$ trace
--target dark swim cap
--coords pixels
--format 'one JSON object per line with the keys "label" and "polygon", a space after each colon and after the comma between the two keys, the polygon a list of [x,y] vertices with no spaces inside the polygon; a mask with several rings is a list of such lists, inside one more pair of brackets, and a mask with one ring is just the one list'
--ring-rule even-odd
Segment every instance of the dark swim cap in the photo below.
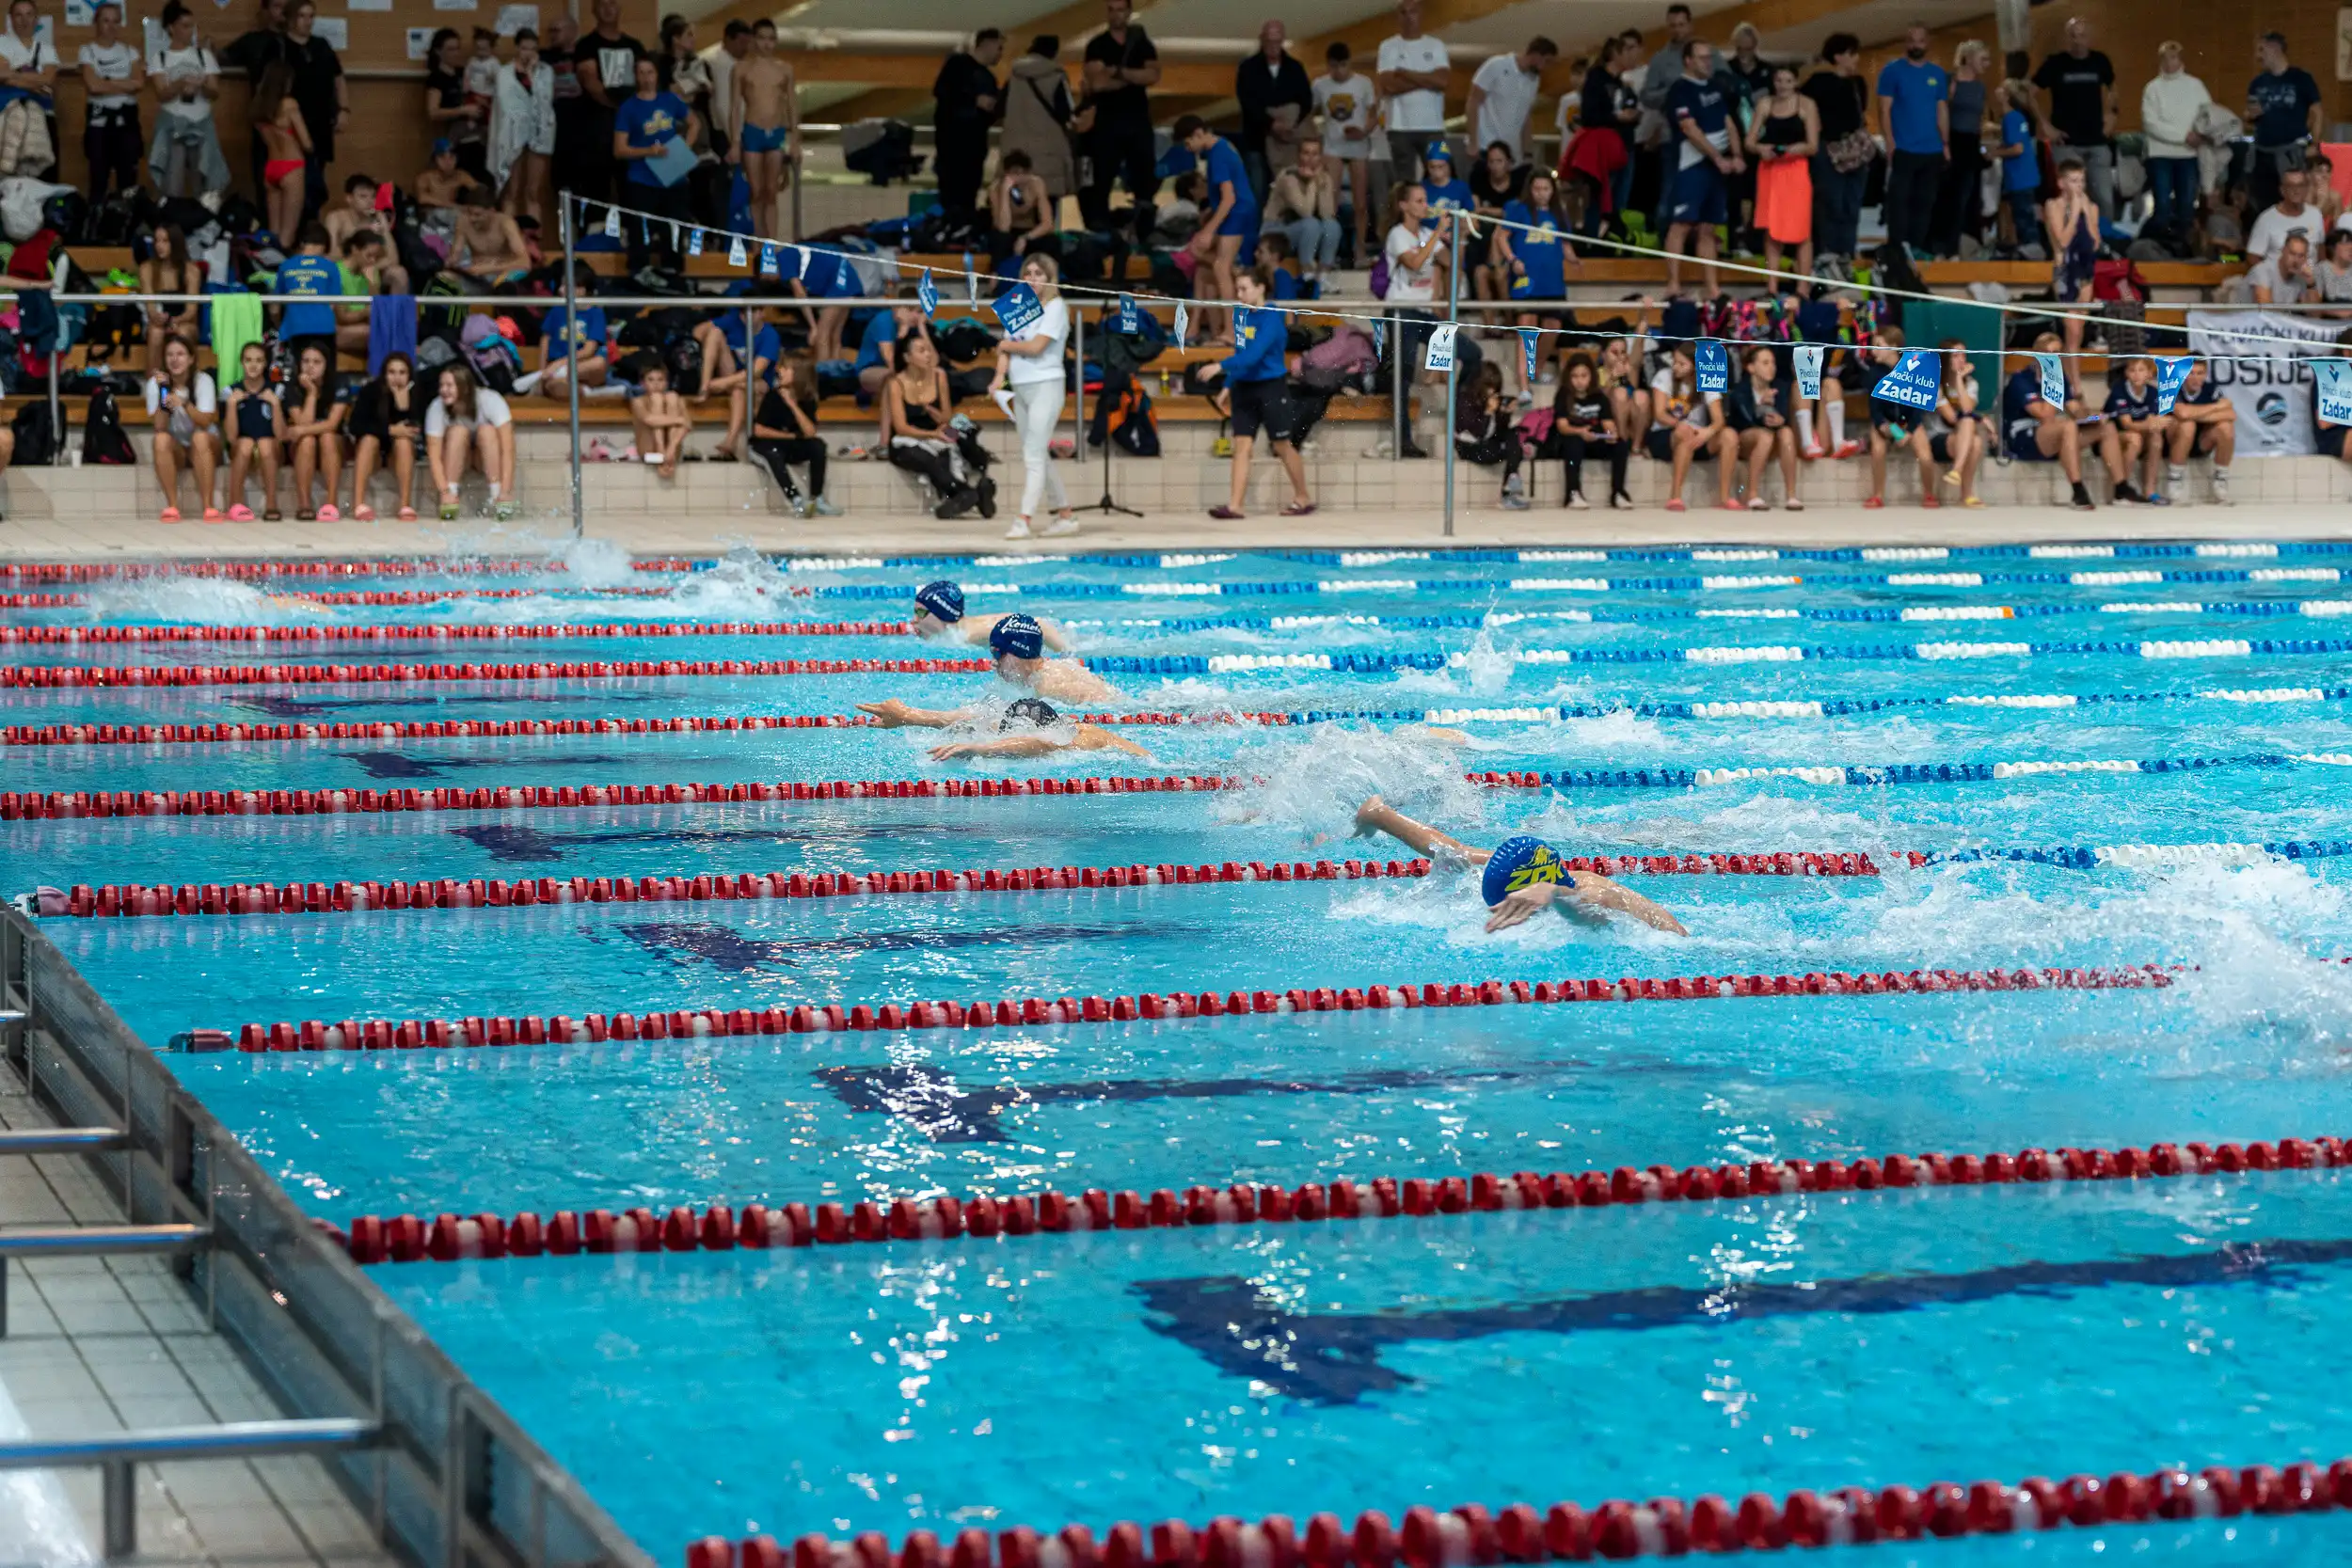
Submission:
{"label": "dark swim cap", "polygon": [[1010,728],[1017,723],[1043,727],[1057,722],[1058,714],[1052,705],[1041,698],[1025,696],[1009,705],[1000,722],[1000,729]]}
{"label": "dark swim cap", "polygon": [[1044,641],[1042,628],[1035,618],[1025,613],[1013,613],[1000,619],[990,631],[989,644],[993,655],[998,657],[1009,657],[1027,659],[1042,657]]}
{"label": "dark swim cap", "polygon": [[965,608],[964,595],[959,584],[951,580],[942,579],[923,585],[914,595],[916,606],[943,623],[955,623],[963,616]]}
{"label": "dark swim cap", "polygon": [[1484,869],[1481,893],[1489,907],[1500,904],[1509,893],[1540,883],[1557,883],[1565,879],[1565,868],[1553,847],[1530,834],[1512,837],[1497,847]]}

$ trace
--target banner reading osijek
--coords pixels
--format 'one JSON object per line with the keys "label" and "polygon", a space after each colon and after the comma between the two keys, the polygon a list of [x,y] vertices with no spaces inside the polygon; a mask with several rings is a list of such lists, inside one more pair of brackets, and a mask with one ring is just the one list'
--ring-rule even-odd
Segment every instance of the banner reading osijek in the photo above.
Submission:
{"label": "banner reading osijek", "polygon": [[2208,360],[2207,373],[2235,409],[2238,454],[2254,457],[2310,455],[2317,450],[2312,416],[2314,379],[2309,360],[2341,355],[2334,339],[2342,325],[2261,311],[2220,312],[2191,310],[2186,315],[2191,353]]}

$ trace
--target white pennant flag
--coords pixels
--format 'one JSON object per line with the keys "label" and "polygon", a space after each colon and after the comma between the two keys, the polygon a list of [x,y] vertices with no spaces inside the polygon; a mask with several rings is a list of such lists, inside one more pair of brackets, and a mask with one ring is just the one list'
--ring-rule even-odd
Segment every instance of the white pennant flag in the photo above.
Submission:
{"label": "white pennant flag", "polygon": [[1821,396],[1822,369],[1825,353],[1824,345],[1814,343],[1794,344],[1793,358],[1798,397],[1807,400],[1816,400]]}
{"label": "white pennant flag", "polygon": [[618,207],[608,206],[603,226],[603,232],[609,238],[617,240],[622,237],[621,215]]}
{"label": "white pennant flag", "polygon": [[1175,345],[1181,347],[1188,342],[1188,310],[1186,302],[1181,299],[1176,302],[1173,321],[1172,335]]}
{"label": "white pennant flag", "polygon": [[2035,358],[2039,367],[2040,400],[2055,408],[2063,409],[2068,400],[2067,381],[2060,356],[2053,354],[2035,354]]}
{"label": "white pennant flag", "polygon": [[748,253],[745,242],[741,236],[736,236],[731,239],[728,260],[731,266],[740,268],[747,264]]}
{"label": "white pennant flag", "polygon": [[1432,372],[1452,371],[1454,367],[1454,351],[1458,324],[1449,322],[1438,325],[1429,338],[1425,352],[1424,369]]}

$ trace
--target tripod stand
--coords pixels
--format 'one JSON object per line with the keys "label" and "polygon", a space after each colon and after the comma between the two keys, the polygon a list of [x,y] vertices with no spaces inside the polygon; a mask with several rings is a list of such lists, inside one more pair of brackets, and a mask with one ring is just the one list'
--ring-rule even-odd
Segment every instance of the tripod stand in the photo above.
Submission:
{"label": "tripod stand", "polygon": [[[1112,433],[1106,416],[1103,452],[1103,492],[1097,502],[1072,508],[1073,515],[1079,512],[1140,518],[1145,515],[1117,503],[1112,488],[1111,472]],[[1072,315],[1078,370],[1077,406],[1077,451],[1082,455],[1089,436],[1085,404],[1084,370],[1085,362],[1085,334],[1083,314],[1073,310]],[[1105,306],[1098,322],[1107,320],[1113,308]],[[1106,371],[1104,395],[1108,394],[1108,378]]]}

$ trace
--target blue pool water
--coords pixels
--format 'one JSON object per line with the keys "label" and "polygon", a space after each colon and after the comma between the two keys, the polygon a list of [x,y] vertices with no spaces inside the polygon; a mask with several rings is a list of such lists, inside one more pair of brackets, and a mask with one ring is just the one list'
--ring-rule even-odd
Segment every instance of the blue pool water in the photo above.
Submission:
{"label": "blue pool water", "polygon": [[[49,931],[145,1038],[262,1022],[1687,974],[2163,962],[2196,966],[2168,990],[1521,1007],[351,1055],[174,1055],[182,1075],[319,1216],[832,1201],[1058,1187],[1132,1188],[2344,1133],[2352,1129],[2346,860],[2186,853],[2155,869],[1963,862],[1859,879],[1629,878],[1684,919],[1690,937],[1546,921],[1490,937],[1470,879],[957,894],[882,898],[48,922]],[[699,1535],[1083,1523],[1838,1487],[2352,1454],[2352,1401],[2326,1375],[2352,1294],[2352,1175],[2319,1171],[2097,1186],[1812,1196],[1700,1206],[752,1253],[383,1265],[380,1281],[661,1560]],[[1352,654],[1416,657],[1430,669],[1217,668],[1115,675],[1108,711],[1440,714],[1466,740],[1381,720],[1134,728],[1153,754],[940,764],[931,732],[859,730],[0,747],[0,791],[345,788],[1174,773],[1239,777],[1233,792],[8,822],[12,885],[650,876],[1345,858],[1354,807],[1372,791],[1478,844],[1536,831],[1572,853],[1865,851],[2346,840],[2351,674],[2330,550],[1851,559],[1223,557],[961,565],[977,610],[1037,603],[1105,658]],[[532,591],[392,607],[320,604],[304,585],[162,578],[85,585],[86,606],[5,612],[7,625],[398,626],[894,618],[935,567],[740,561],[693,572],[398,576],[330,587]],[[977,674],[841,674],[0,691],[0,725],[275,723],[834,714],[885,695],[943,707],[990,693]],[[934,657],[902,637],[729,637],[16,647],[17,663],[149,666]],[[2343,1561],[2352,1522],[2322,1515],[1876,1548],[1857,1562]],[[2238,758],[2201,771],[2053,773],[1889,785],[1860,773],[1550,790],[1484,789],[1463,772],[1762,768]],[[1890,701],[1880,710],[1691,719],[1660,705]],[[2104,643],[2101,652],[1835,657],[1935,642]],[[2304,639],[2317,651],[2146,650],[2147,641]],[[1723,662],[1656,654],[1774,645],[1806,657]],[[1615,663],[1526,658],[1606,648]]]}

